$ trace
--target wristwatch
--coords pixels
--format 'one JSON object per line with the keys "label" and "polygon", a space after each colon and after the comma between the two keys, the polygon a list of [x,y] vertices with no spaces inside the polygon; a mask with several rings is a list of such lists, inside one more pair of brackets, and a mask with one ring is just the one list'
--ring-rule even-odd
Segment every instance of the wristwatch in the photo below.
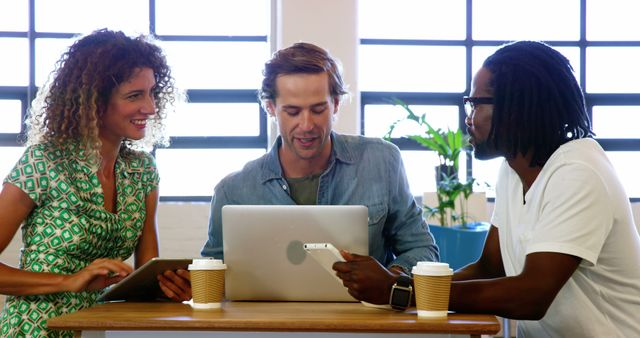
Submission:
{"label": "wristwatch", "polygon": [[412,279],[408,276],[400,275],[397,279],[395,284],[392,286],[391,291],[389,302],[390,306],[394,309],[403,311],[407,309],[411,304],[412,294],[412,288],[411,283]]}

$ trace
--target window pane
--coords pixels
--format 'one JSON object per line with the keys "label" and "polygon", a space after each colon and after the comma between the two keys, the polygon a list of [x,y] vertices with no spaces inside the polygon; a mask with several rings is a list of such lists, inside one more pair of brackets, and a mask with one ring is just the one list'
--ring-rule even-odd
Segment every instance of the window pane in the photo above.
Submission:
{"label": "window pane", "polygon": [[157,149],[156,154],[157,165],[161,177],[160,192],[162,196],[211,196],[215,185],[223,178],[230,173],[241,169],[246,162],[257,158],[265,153],[265,149]]}
{"label": "window pane", "polygon": [[[439,163],[438,158],[436,153],[432,151],[408,150],[403,150],[401,153],[411,192],[415,196],[422,196],[424,192],[431,192],[436,190],[436,185],[435,181],[436,177],[436,167]],[[459,173],[461,181],[466,181],[466,169],[466,154],[460,156],[459,168],[461,168]]]}
{"label": "window pane", "polygon": [[269,45],[265,42],[162,42],[161,44],[167,54],[167,58],[177,82],[180,87],[193,89],[202,88],[227,89],[253,89],[259,87],[262,79],[262,69],[269,56]]}
{"label": "window pane", "polygon": [[465,64],[466,56],[464,47],[448,46],[444,47],[432,46],[394,46],[360,45],[359,61],[360,65],[359,78],[360,91],[394,91],[417,92],[463,92],[465,88]]}
{"label": "window pane", "polygon": [[149,0],[112,0],[108,1],[92,0],[59,0],[55,1],[45,0],[35,0],[35,26],[37,31],[46,32],[89,33],[94,30],[102,28],[108,28],[114,30],[121,30],[128,34],[137,34],[149,32]]}
{"label": "window pane", "polygon": [[629,197],[636,197],[640,196],[640,179],[638,175],[637,162],[638,164],[638,152],[628,151],[609,151],[607,154],[617,174]]}
{"label": "window pane", "polygon": [[592,111],[593,115],[593,128],[598,138],[640,138],[640,134],[637,127],[640,123],[640,106],[594,106]]}
{"label": "window pane", "polygon": [[0,147],[0,180],[3,180],[9,173],[18,161],[25,149],[24,147]]}
{"label": "window pane", "polygon": [[184,0],[180,1],[170,0],[156,0],[156,32],[161,35],[252,35],[263,36],[268,34],[269,30],[270,0],[245,0],[223,1],[197,0]]}
{"label": "window pane", "polygon": [[[472,69],[474,72],[472,76],[479,70],[486,58],[493,54],[500,46],[480,46],[472,48]],[[580,51],[579,47],[552,47],[555,49],[567,58],[574,70],[574,74],[578,82],[579,81],[580,75]]]}
{"label": "window pane", "polygon": [[498,175],[499,169],[504,160],[503,156],[489,160],[473,160],[473,176],[478,184],[478,186],[474,187],[474,191],[485,191],[488,197],[495,197],[495,188]]}
{"label": "window pane", "polygon": [[[438,164],[438,159],[436,153],[432,151],[406,150],[402,150],[402,156],[411,192],[415,196],[422,196],[423,192],[435,191],[436,187],[435,180],[435,168]],[[482,161],[474,160],[473,167],[473,176],[477,183],[473,189],[477,192],[485,192],[488,197],[495,197],[495,187],[498,171],[504,159],[501,157],[490,160]],[[466,154],[462,154],[460,158],[460,179],[466,181],[466,164],[467,158]]]}
{"label": "window pane", "polygon": [[28,40],[21,38],[0,38],[0,51],[4,51],[0,53],[0,85],[5,86],[26,86],[28,83]]}
{"label": "window pane", "polygon": [[473,38],[480,40],[520,40],[524,39],[541,40],[578,40],[580,36],[580,0],[540,0],[536,1],[516,0],[486,0],[473,2]]}
{"label": "window pane", "polygon": [[640,60],[640,47],[588,47],[586,51],[586,69],[588,69],[586,76],[586,91],[592,93],[640,93],[640,67],[638,67],[638,60]]}
{"label": "window pane", "polygon": [[636,0],[609,0],[605,1],[599,0],[586,0],[586,32],[588,40],[615,40],[619,41],[626,40],[640,40],[640,29],[638,29],[638,21],[637,17],[640,10],[640,3]]}
{"label": "window pane", "polygon": [[167,122],[167,129],[170,136],[255,136],[259,135],[260,110],[258,103],[191,103],[180,106],[176,113],[170,116]]}
{"label": "window pane", "polygon": [[19,133],[21,129],[21,114],[22,106],[20,100],[0,100],[0,133]]}
{"label": "window pane", "polygon": [[472,48],[472,78],[482,66],[485,60],[497,50],[501,46],[480,46]]}
{"label": "window pane", "polygon": [[434,151],[404,150],[401,153],[412,195],[417,196],[422,196],[425,191],[435,191],[436,187],[435,180],[435,167],[439,164],[437,155]]}
{"label": "window pane", "polygon": [[35,41],[36,61],[35,80],[38,87],[42,86],[48,79],[51,73],[54,69],[56,63],[62,55],[75,40],[73,39],[36,39]]}
{"label": "window pane", "polygon": [[359,0],[358,5],[360,38],[385,39],[464,39],[466,34],[465,1],[461,0],[434,1],[414,0],[395,0],[392,5],[386,0]]}
{"label": "window pane", "polygon": [[[382,137],[388,132],[389,126],[397,120],[404,119],[407,115],[404,109],[399,106],[385,105],[373,105],[369,104],[364,106],[365,130],[365,136],[378,137]],[[459,127],[458,106],[410,105],[411,110],[418,115],[426,114],[427,120],[434,128],[449,129],[455,130]],[[424,134],[424,132],[414,121],[403,121],[395,127],[392,137],[398,138],[407,135]]]}
{"label": "window pane", "polygon": [[28,31],[28,0],[2,0],[0,3],[0,31]]}
{"label": "window pane", "polygon": [[581,67],[580,60],[580,47],[553,47],[555,49],[568,59],[574,71],[574,74],[578,82],[580,78],[580,71]]}

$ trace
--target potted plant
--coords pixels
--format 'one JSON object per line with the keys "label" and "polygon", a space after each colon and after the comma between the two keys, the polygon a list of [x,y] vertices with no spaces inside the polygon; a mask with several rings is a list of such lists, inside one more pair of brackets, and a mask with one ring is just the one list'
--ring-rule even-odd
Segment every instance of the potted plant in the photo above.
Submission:
{"label": "potted plant", "polygon": [[[450,264],[452,268],[457,269],[476,260],[481,254],[489,228],[489,224],[485,222],[478,222],[469,216],[468,210],[469,200],[472,196],[475,179],[469,178],[464,182],[459,179],[459,159],[460,155],[470,150],[469,138],[459,127],[457,130],[434,128],[427,120],[426,114],[418,115],[404,102],[398,99],[392,99],[393,103],[403,108],[407,115],[391,124],[387,133],[384,138],[389,141],[395,129],[398,124],[407,121],[411,121],[418,124],[425,133],[417,135],[403,135],[438,154],[439,163],[436,168],[436,190],[435,194],[424,193],[423,202],[424,215],[440,249],[441,260]],[[481,200],[483,206],[485,201],[483,192],[474,200]]]}

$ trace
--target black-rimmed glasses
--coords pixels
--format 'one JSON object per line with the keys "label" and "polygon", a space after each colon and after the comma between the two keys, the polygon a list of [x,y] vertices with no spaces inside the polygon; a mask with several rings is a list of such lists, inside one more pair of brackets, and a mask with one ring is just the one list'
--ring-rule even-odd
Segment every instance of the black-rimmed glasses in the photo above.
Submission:
{"label": "black-rimmed glasses", "polygon": [[471,116],[477,105],[488,104],[493,104],[494,100],[493,97],[473,97],[465,96],[464,95],[463,100],[466,116]]}

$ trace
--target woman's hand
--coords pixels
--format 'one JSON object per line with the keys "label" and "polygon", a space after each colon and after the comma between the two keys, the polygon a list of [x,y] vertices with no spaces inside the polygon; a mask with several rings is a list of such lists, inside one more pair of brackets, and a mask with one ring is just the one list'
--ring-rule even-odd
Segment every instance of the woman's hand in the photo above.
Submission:
{"label": "woman's hand", "polygon": [[83,269],[73,274],[65,276],[62,285],[64,291],[68,291],[75,292],[100,290],[110,285],[117,283],[133,271],[133,268],[120,260],[114,259],[101,258],[95,260]]}
{"label": "woman's hand", "polygon": [[190,278],[190,274],[187,270],[179,269],[175,271],[168,270],[157,276],[161,290],[169,299],[180,302],[190,300],[192,297]]}

